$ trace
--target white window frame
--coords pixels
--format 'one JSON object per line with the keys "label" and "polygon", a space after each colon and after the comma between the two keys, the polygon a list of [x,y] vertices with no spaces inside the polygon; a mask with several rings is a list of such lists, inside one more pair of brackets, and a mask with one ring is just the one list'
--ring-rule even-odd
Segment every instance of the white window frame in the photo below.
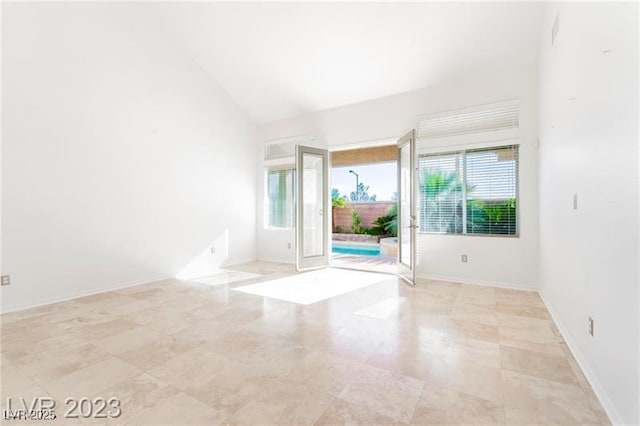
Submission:
{"label": "white window frame", "polygon": [[[264,219],[264,223],[263,225],[265,230],[282,231],[290,231],[295,229],[296,212],[295,205],[295,187],[296,183],[295,166],[292,164],[285,164],[285,165],[265,167],[264,172]],[[272,226],[270,218],[271,210],[269,192],[269,173],[276,171],[291,171],[292,187],[290,204],[292,211],[291,222],[289,226]]]}
{"label": "white window frame", "polygon": [[[424,149],[419,150],[417,163],[419,164],[421,158],[431,156],[453,154],[462,154],[462,174],[463,178],[462,205],[462,233],[430,232],[422,229],[422,222],[421,218],[418,230],[418,234],[429,235],[484,237],[495,238],[520,238],[520,232],[521,209],[520,196],[520,162],[521,158],[520,154],[521,148],[518,140],[513,140],[502,141],[484,142],[457,148],[453,147],[447,147]],[[466,153],[481,150],[487,150],[505,148],[503,147],[515,146],[517,150],[517,157],[515,165],[515,189],[516,211],[516,225],[514,234],[503,234],[467,233],[467,200],[466,179],[467,173],[466,166]],[[419,189],[417,201],[419,210],[422,206],[421,199],[422,195]],[[418,217],[422,217],[419,212]]]}

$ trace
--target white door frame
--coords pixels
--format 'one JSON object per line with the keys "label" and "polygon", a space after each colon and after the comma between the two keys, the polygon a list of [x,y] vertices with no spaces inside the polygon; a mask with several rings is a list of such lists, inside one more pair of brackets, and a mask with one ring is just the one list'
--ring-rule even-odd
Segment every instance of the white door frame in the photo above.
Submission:
{"label": "white door frame", "polygon": [[[305,146],[300,145],[296,145],[295,154],[296,162],[296,268],[298,271],[321,268],[329,266],[331,256],[330,245],[330,226],[331,216],[330,212],[329,169],[329,155],[328,150]],[[321,254],[316,254],[309,256],[304,256],[305,240],[305,217],[304,194],[305,189],[304,182],[304,159],[305,155],[309,155],[321,157],[323,162],[322,167],[322,207],[317,211],[312,213],[306,212],[308,214],[317,214],[322,216],[322,247]]]}
{"label": "white door frame", "polygon": [[[417,173],[415,131],[414,128],[397,141],[398,151],[398,208],[397,218],[398,240],[398,272],[399,276],[415,287],[416,279],[416,250],[417,209],[416,205],[417,197]],[[408,164],[402,164],[403,159],[402,153],[408,154]],[[409,221],[402,221],[405,214]],[[402,239],[409,237],[408,243]],[[406,178],[410,181],[405,182]],[[409,253],[404,252],[408,249]]]}

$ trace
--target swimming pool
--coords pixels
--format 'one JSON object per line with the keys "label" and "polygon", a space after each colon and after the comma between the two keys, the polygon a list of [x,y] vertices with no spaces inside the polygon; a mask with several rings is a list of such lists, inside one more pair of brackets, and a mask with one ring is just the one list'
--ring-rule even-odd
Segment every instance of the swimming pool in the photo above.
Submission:
{"label": "swimming pool", "polygon": [[364,255],[365,256],[380,256],[380,244],[361,243],[341,242],[336,242],[334,241],[332,245],[332,252],[338,254]]}

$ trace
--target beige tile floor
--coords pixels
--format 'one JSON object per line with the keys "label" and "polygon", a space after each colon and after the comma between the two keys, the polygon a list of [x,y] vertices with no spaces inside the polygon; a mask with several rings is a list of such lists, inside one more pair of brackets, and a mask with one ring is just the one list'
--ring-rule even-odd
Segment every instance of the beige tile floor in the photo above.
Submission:
{"label": "beige tile floor", "polygon": [[[61,420],[54,423],[129,424],[364,424],[608,424],[608,420],[536,293],[422,280],[415,289],[384,275],[379,283],[311,305],[298,305],[234,291],[230,288],[293,274],[290,266],[256,261],[236,269],[261,274],[259,278],[219,286],[168,280],[100,294],[1,316],[2,409],[7,397],[53,396],[58,403],[57,416],[62,417],[65,397],[117,397],[121,400],[122,416],[116,419]],[[369,314],[390,303],[399,304],[384,317]]]}

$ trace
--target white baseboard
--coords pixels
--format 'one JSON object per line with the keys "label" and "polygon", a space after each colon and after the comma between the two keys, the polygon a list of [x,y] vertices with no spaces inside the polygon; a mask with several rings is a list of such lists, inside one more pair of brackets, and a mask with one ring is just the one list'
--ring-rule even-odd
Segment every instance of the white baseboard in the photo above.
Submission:
{"label": "white baseboard", "polygon": [[[161,276],[159,277],[155,277],[142,281],[131,282],[103,287],[86,291],[82,291],[72,292],[43,299],[8,306],[4,309],[0,308],[0,314],[2,314],[24,310],[38,307],[70,300],[77,298],[136,286],[158,281],[169,279],[178,279],[174,276]],[[223,264],[221,267],[236,265],[249,262],[256,260],[255,256],[250,258],[234,260]]]}
{"label": "white baseboard", "polygon": [[255,256],[250,258],[236,259],[228,261],[224,261],[217,265],[208,265],[197,270],[193,270],[187,274],[181,272],[174,277],[179,280],[187,281],[192,280],[198,278],[202,278],[210,276],[215,275],[217,271],[222,270],[226,268],[245,263],[248,263],[256,260]]}
{"label": "white baseboard", "polygon": [[487,286],[511,289],[519,290],[532,291],[538,291],[537,287],[529,286],[518,285],[509,283],[505,283],[493,281],[471,280],[463,278],[447,276],[441,276],[429,274],[421,274],[416,276],[418,278],[439,281],[445,281],[455,283],[459,283],[473,285]]}
{"label": "white baseboard", "polygon": [[593,390],[609,419],[613,425],[622,425],[624,422],[615,406],[604,389],[600,382],[577,346],[566,328],[560,320],[555,310],[545,297],[543,291],[539,289],[538,292],[542,300],[571,352]]}
{"label": "white baseboard", "polygon": [[219,267],[222,269],[229,266],[233,266],[240,265],[245,263],[249,263],[258,260],[255,256],[253,257],[243,259],[235,260],[234,260],[227,262],[223,262],[223,264]]}
{"label": "white baseboard", "polygon": [[8,306],[0,311],[0,314],[4,314],[38,307],[66,301],[78,298],[106,292],[116,290],[122,289],[164,280],[169,279],[173,279],[176,277],[170,276],[164,276],[162,277],[156,277],[140,282],[132,282],[93,289],[93,290],[72,292],[43,299]]}

